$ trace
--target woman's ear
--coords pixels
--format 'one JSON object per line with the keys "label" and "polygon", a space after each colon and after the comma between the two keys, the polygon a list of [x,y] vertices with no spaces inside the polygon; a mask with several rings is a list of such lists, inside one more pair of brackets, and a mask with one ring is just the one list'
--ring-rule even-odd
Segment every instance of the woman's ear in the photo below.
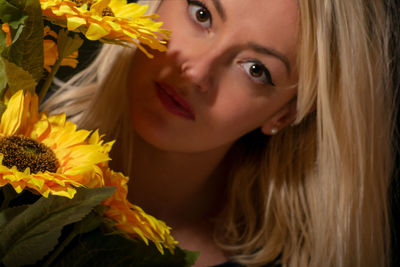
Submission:
{"label": "woman's ear", "polygon": [[295,98],[289,102],[270,118],[262,125],[261,130],[264,134],[269,135],[274,135],[287,126],[292,123],[295,119],[297,114],[296,107],[297,102],[297,98]]}

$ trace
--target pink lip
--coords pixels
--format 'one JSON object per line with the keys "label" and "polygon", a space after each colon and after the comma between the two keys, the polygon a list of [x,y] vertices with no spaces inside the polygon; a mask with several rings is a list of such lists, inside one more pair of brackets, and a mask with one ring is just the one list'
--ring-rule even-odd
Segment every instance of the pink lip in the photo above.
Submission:
{"label": "pink lip", "polygon": [[186,119],[195,120],[195,116],[193,111],[189,104],[179,95],[173,87],[167,84],[163,83],[155,82],[158,96],[161,102],[167,110],[173,114],[186,118]]}

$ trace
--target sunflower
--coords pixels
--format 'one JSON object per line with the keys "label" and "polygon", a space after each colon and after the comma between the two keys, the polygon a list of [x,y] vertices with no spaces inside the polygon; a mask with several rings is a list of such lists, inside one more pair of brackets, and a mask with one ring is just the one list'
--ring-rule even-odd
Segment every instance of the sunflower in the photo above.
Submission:
{"label": "sunflower", "polygon": [[5,100],[7,107],[1,118],[0,125],[0,187],[10,184],[18,194],[25,189],[37,192],[45,197],[51,194],[72,198],[76,192],[75,186],[98,187],[104,185],[102,169],[110,159],[108,155],[113,142],[103,143],[97,131],[77,130],[75,124],[66,120],[65,114],[49,116],[45,113],[38,113],[38,99],[36,95],[26,94],[21,90],[11,96],[10,100]]}
{"label": "sunflower", "polygon": [[81,32],[90,40],[99,40],[105,42],[124,44],[130,43],[135,45],[150,57],[152,57],[140,43],[148,45],[151,49],[156,49],[160,51],[166,51],[165,41],[159,39],[168,39],[170,32],[164,29],[160,29],[162,22],[157,22],[153,20],[158,15],[145,15],[148,6],[133,3],[129,3],[125,0],[75,0],[71,1],[55,0],[40,0],[43,14],[46,19],[63,27],[67,27],[68,31]]}
{"label": "sunflower", "polygon": [[105,186],[113,186],[117,188],[113,195],[104,201],[103,204],[110,207],[105,213],[105,216],[115,221],[116,222],[115,227],[122,231],[126,236],[134,238],[139,237],[143,239],[146,244],[148,244],[148,239],[152,241],[160,252],[164,253],[163,247],[168,248],[172,254],[177,243],[170,234],[170,229],[164,222],[157,219],[152,216],[147,214],[139,207],[130,203],[127,199],[128,190],[127,185],[129,178],[120,173],[107,169],[104,176]]}

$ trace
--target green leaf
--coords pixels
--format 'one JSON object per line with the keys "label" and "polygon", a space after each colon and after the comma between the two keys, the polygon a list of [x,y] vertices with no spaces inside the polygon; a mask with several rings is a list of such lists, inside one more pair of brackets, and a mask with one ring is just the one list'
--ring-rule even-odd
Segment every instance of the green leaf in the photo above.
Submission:
{"label": "green leaf", "polygon": [[196,251],[183,250],[183,251],[185,254],[185,260],[187,265],[185,266],[190,266],[194,265],[200,255],[200,252]]}
{"label": "green leaf", "polygon": [[75,235],[86,233],[92,231],[98,227],[100,226],[104,219],[103,215],[104,215],[105,211],[109,208],[108,206],[100,205],[98,205],[87,215],[80,221],[74,224],[73,231],[77,234]]}
{"label": "green leaf", "polygon": [[18,206],[6,209],[0,213],[0,231],[2,231],[2,228],[14,218],[25,210],[30,206],[28,205],[21,205],[23,206]]}
{"label": "green leaf", "polygon": [[19,38],[21,34],[22,33],[24,28],[25,28],[24,25],[22,25],[18,27],[17,30],[13,30],[11,27],[10,31],[12,34],[12,43],[16,42]]}
{"label": "green leaf", "polygon": [[[26,71],[21,67],[20,67],[4,58],[3,57],[0,61],[3,61],[3,63],[6,81],[8,82],[9,89],[10,89],[12,94],[20,90],[24,90],[32,92],[34,92],[37,83],[30,73]],[[3,93],[0,88],[0,96]],[[3,90],[5,89],[4,87]]]}
{"label": "green leaf", "polygon": [[0,117],[1,117],[6,109],[7,106],[3,103],[0,102]]}
{"label": "green leaf", "polygon": [[3,23],[8,22],[11,27],[16,28],[21,24],[23,24],[25,20],[28,17],[24,14],[23,9],[21,9],[20,3],[23,1],[17,1],[13,0],[9,1],[5,0],[1,0],[0,3],[0,19]]}
{"label": "green leaf", "polygon": [[[39,82],[42,77],[43,71],[43,24],[42,13],[40,3],[38,0],[1,0],[6,3],[3,5],[4,9],[2,14],[4,18],[8,16],[5,10],[11,9],[15,11],[12,17],[12,21],[16,21],[13,28],[16,29],[12,44],[8,47],[4,48],[1,54],[3,58],[17,65],[29,73],[33,77],[36,82]],[[12,7],[18,8],[20,13],[17,13]],[[21,19],[24,15],[28,16],[24,19]],[[6,19],[11,20],[11,17]],[[17,18],[21,18],[18,21]]]}
{"label": "green leaf", "polygon": [[64,251],[65,247],[69,245],[73,241],[76,236],[92,231],[99,227],[106,219],[104,216],[103,218],[104,212],[109,208],[103,205],[98,205],[87,215],[81,220],[73,224],[72,229],[65,239],[63,239],[53,251],[43,260],[45,260],[42,265],[45,267],[50,266],[57,257]]}
{"label": "green leaf", "polygon": [[6,33],[2,31],[1,26],[0,29],[0,54],[1,52],[6,46]]}
{"label": "green leaf", "polygon": [[[5,66],[0,56],[0,96],[2,95],[2,91],[4,91],[6,89],[7,85],[7,78],[5,68]],[[0,35],[1,37],[1,33]]]}
{"label": "green leaf", "polygon": [[137,239],[128,239],[118,234],[106,235],[102,233],[98,228],[95,231],[82,235],[75,239],[53,263],[54,266],[61,267],[96,266],[122,266],[131,267],[166,266],[187,267],[192,266],[197,258],[198,252],[191,252],[177,247],[172,255],[167,249],[163,256],[151,242],[148,246],[141,240]]}
{"label": "green leaf", "polygon": [[58,49],[59,56],[60,58],[64,58],[69,56],[80,48],[84,42],[82,38],[80,38],[79,34],[73,34],[73,37],[70,37],[67,30],[61,29],[58,33],[57,45]]}
{"label": "green leaf", "polygon": [[51,196],[48,198],[41,198],[20,214],[18,215],[5,226],[0,233],[0,255],[2,255],[2,261],[5,266],[17,266],[33,264],[51,251],[57,243],[63,226],[79,221],[85,216],[97,205],[103,200],[112,194],[115,188],[108,187],[106,188],[98,188],[90,189],[78,188],[77,193],[73,199],[57,196]]}

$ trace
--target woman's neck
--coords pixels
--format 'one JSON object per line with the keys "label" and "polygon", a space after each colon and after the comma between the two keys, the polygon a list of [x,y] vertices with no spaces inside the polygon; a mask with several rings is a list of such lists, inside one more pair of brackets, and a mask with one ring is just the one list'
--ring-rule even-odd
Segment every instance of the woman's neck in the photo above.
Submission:
{"label": "woman's neck", "polygon": [[214,150],[200,153],[179,153],[162,151],[149,144],[138,136],[135,136],[133,161],[131,179],[129,186],[129,191],[128,199],[142,208],[154,216],[165,221],[171,226],[176,229],[189,225],[194,226],[193,223],[212,217],[217,213],[223,200],[223,188],[225,175],[221,175],[221,171],[220,164],[226,153],[229,147]]}

